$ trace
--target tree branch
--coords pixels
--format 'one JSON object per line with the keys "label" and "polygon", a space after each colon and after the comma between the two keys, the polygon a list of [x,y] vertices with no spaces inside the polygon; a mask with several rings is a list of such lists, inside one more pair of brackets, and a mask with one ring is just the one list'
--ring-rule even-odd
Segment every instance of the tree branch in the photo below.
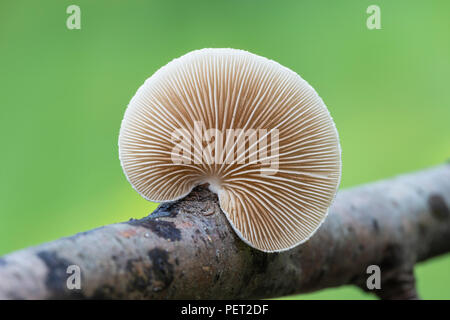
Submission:
{"label": "tree branch", "polygon": [[[450,251],[450,165],[446,164],[424,171],[339,192],[328,217],[317,233],[306,243],[284,253],[265,253],[254,250],[237,238],[218,206],[217,197],[204,187],[198,187],[187,197],[171,204],[163,204],[151,215],[142,219],[110,225],[34,247],[15,252],[0,258],[0,298],[7,299],[91,298],[148,299],[216,299],[267,298],[307,292],[347,284],[354,284],[366,290],[367,269],[368,265],[378,265],[381,270],[381,289],[371,291],[382,299],[417,299],[413,270],[415,263]],[[81,290],[67,290],[66,282],[70,274],[66,273],[68,265],[78,265],[81,271]]]}

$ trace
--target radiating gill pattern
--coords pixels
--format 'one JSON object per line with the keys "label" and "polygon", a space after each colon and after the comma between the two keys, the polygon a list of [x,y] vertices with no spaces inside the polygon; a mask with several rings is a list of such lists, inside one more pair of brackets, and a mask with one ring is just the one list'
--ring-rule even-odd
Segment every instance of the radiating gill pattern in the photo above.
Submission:
{"label": "radiating gill pattern", "polygon": [[[340,145],[335,125],[324,103],[311,86],[297,74],[275,62],[242,50],[228,49],[203,49],[186,54],[161,68],[141,86],[127,108],[119,136],[119,149],[121,164],[130,183],[146,199],[158,202],[172,201],[184,197],[197,185],[207,183],[218,195],[221,207],[233,228],[242,240],[253,247],[268,252],[287,250],[307,240],[322,223],[338,188],[341,171]],[[173,162],[174,149],[182,148],[178,163]],[[182,133],[185,139],[180,138],[175,132]],[[227,130],[235,130],[226,135]]]}

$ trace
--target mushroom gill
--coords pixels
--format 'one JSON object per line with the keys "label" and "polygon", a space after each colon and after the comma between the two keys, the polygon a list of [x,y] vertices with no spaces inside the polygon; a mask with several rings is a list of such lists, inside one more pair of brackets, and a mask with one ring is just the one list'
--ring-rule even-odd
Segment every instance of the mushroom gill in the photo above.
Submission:
{"label": "mushroom gill", "polygon": [[239,237],[252,247],[267,252],[284,251],[308,240],[324,220],[338,188],[341,172],[341,158],[338,134],[333,121],[323,101],[309,84],[293,71],[273,61],[241,50],[229,49],[203,49],[191,52],[167,64],[146,80],[129,103],[121,127],[119,139],[119,156],[125,175],[136,191],[148,200],[158,202],[172,201],[185,197],[196,185],[208,183],[210,190],[218,194],[221,208]]}

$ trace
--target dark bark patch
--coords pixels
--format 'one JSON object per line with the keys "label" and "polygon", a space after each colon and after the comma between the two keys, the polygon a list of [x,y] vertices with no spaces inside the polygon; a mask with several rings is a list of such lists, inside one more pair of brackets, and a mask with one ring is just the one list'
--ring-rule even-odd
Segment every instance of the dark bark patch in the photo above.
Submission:
{"label": "dark bark patch", "polygon": [[45,281],[46,286],[50,293],[52,297],[56,297],[60,299],[64,297],[71,299],[78,298],[82,299],[84,297],[80,290],[76,289],[69,290],[67,287],[67,280],[70,275],[71,274],[67,274],[67,268],[71,265],[75,264],[66,259],[58,256],[57,252],[51,251],[41,251],[36,254],[45,264],[47,266],[48,272]]}
{"label": "dark bark patch", "polygon": [[148,255],[151,260],[153,265],[152,267],[153,275],[152,280],[153,278],[153,290],[158,291],[166,289],[172,282],[174,278],[174,273],[173,266],[168,260],[168,253],[160,248],[156,248],[149,251]]}
{"label": "dark bark patch", "polygon": [[425,223],[419,222],[418,227],[419,235],[422,237],[426,235],[427,231],[427,225]]}
{"label": "dark bark patch", "polygon": [[171,217],[173,218],[177,216],[178,212],[179,211],[174,209],[176,209],[173,203],[163,203],[159,205],[155,212],[154,212],[148,217],[154,217],[152,218],[159,216]]}
{"label": "dark bark patch", "polygon": [[117,293],[114,287],[110,285],[104,285],[99,287],[98,287],[90,298],[90,299],[99,300],[120,299],[124,297],[121,294],[117,294]]}
{"label": "dark bark patch", "polygon": [[448,218],[449,218],[450,214],[449,209],[444,199],[441,195],[437,194],[432,194],[428,199],[428,204],[432,213],[434,217],[440,220],[444,220]]}
{"label": "dark bark patch", "polygon": [[250,249],[251,256],[252,260],[252,264],[253,270],[257,273],[265,273],[269,264],[269,255],[277,254],[275,253],[267,253],[255,250],[256,249]]}
{"label": "dark bark patch", "polygon": [[349,279],[348,283],[351,284],[359,284],[360,280],[360,277],[362,276],[358,275],[354,275]]}
{"label": "dark bark patch", "polygon": [[379,266],[381,270],[387,271],[397,267],[402,263],[402,251],[400,247],[396,245],[392,244],[388,244],[384,250],[383,259]]}
{"label": "dark bark patch", "polygon": [[378,221],[376,219],[372,219],[372,226],[375,232],[376,233],[378,234],[380,230]]}
{"label": "dark bark patch", "polygon": [[319,284],[322,280],[325,274],[326,270],[327,269],[322,268],[319,273],[317,277],[317,281]]}
{"label": "dark bark patch", "polygon": [[131,292],[136,291],[142,293],[146,292],[150,284],[151,278],[151,272],[145,266],[142,259],[130,259],[127,263],[126,269],[131,278],[127,287],[128,291]]}
{"label": "dark bark patch", "polygon": [[144,218],[139,220],[130,221],[127,223],[131,225],[140,226],[149,229],[155,233],[158,236],[167,240],[174,241],[181,241],[181,231],[177,228],[173,222],[160,220],[156,220],[148,218]]}
{"label": "dark bark patch", "polygon": [[[270,263],[272,261],[278,256],[278,253],[268,253],[264,252],[248,247],[250,258],[250,265],[247,271],[243,273],[242,282],[244,286],[240,289],[245,291],[245,287],[256,275],[260,274],[264,274],[267,270]],[[242,245],[246,246],[245,244]]]}

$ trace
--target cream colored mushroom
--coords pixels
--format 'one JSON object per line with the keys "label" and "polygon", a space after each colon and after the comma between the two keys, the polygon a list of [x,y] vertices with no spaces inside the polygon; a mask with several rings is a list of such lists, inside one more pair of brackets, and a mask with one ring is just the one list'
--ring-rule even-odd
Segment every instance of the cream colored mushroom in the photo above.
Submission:
{"label": "cream colored mushroom", "polygon": [[197,185],[208,183],[210,190],[218,194],[221,208],[239,237],[250,246],[266,252],[284,251],[304,242],[312,236],[324,220],[338,188],[341,172],[341,156],[338,134],[333,121],[323,101],[309,84],[293,71],[275,62],[242,50],[228,49],[205,49],[191,52],[167,64],[146,80],[129,103],[121,127],[119,139],[119,155],[124,172],[135,190],[147,200],[158,202],[174,201],[187,195]]}

